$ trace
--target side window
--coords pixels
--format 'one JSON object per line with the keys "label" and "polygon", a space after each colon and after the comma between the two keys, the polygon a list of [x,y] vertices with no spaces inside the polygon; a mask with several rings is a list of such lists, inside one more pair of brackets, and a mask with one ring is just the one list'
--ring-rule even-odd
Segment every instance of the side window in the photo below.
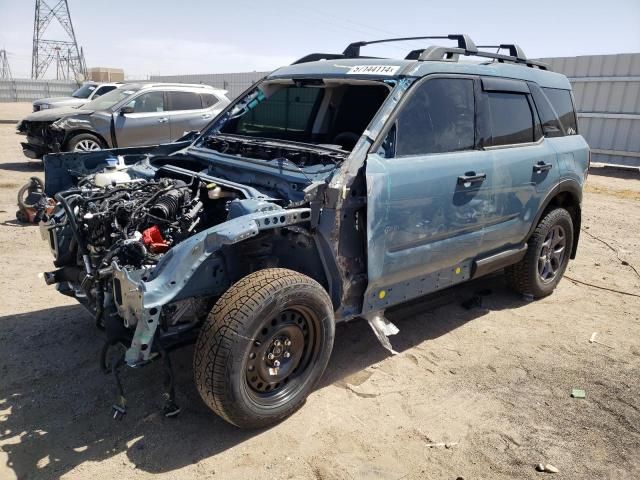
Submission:
{"label": "side window", "polygon": [[174,91],[168,93],[170,105],[170,110],[176,111],[181,110],[188,110],[203,109],[201,99],[199,94],[191,92],[182,92]]}
{"label": "side window", "polygon": [[459,151],[474,149],[475,141],[475,110],[473,80],[467,79],[438,78],[425,81],[417,86],[397,118],[396,129],[396,156],[405,156]]}
{"label": "side window", "polygon": [[576,116],[570,91],[568,90],[549,88],[543,88],[542,90],[550,101],[558,115],[567,135],[573,135],[578,133]]}
{"label": "side window", "polygon": [[98,98],[98,97],[103,95],[117,88],[116,86],[104,86],[98,88],[93,97],[93,99]]}
{"label": "side window", "polygon": [[537,85],[533,83],[529,83],[530,90],[539,116],[542,124],[543,133],[545,137],[557,137],[564,136],[564,132],[557,114],[548,99]]}
{"label": "side window", "polygon": [[201,94],[203,108],[209,108],[215,105],[219,100],[215,95],[211,94]]}
{"label": "side window", "polygon": [[535,140],[534,121],[534,116],[526,95],[521,93],[501,92],[492,92],[486,92],[490,114],[490,123],[492,135],[492,145],[494,146],[533,142]]}
{"label": "side window", "polygon": [[133,113],[138,113],[161,112],[166,111],[164,104],[164,92],[149,92],[140,95],[126,105],[133,108]]}

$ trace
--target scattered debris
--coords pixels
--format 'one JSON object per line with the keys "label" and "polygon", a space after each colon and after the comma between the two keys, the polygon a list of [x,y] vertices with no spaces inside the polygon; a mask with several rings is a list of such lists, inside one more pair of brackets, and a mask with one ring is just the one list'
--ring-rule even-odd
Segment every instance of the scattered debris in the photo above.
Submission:
{"label": "scattered debris", "polygon": [[589,340],[590,343],[597,343],[597,344],[605,346],[611,349],[615,348],[614,347],[610,345],[600,341],[596,340],[597,332],[594,332],[591,336]]}
{"label": "scattered debris", "polygon": [[571,397],[576,398],[586,398],[586,394],[585,390],[576,388],[573,388],[571,392]]}
{"label": "scattered debris", "polygon": [[380,395],[380,393],[373,393],[363,392],[359,391],[356,387],[347,383],[346,385],[345,383],[345,388],[350,391],[357,395],[358,397],[365,398],[374,398]]}
{"label": "scattered debris", "polygon": [[437,447],[444,447],[448,449],[449,449],[459,444],[459,442],[438,442],[436,443],[430,443],[426,444],[426,447],[432,448]]}
{"label": "scattered debris", "polygon": [[552,473],[559,473],[559,469],[554,466],[550,464],[547,464],[544,466],[545,472]]}
{"label": "scattered debris", "polygon": [[547,464],[545,465],[541,463],[540,463],[535,466],[536,470],[540,472],[555,473],[559,473],[559,469],[551,464]]}

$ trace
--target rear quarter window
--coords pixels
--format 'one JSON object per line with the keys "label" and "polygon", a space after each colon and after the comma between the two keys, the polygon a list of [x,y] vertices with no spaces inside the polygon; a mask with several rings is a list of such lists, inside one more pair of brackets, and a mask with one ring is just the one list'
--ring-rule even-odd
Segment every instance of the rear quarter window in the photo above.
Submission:
{"label": "rear quarter window", "polygon": [[201,94],[203,108],[209,108],[213,106],[218,103],[219,100],[215,95],[211,94]]}
{"label": "rear quarter window", "polygon": [[573,103],[570,90],[557,89],[553,88],[541,88],[551,103],[556,112],[557,113],[567,135],[574,135],[578,133],[577,120]]}

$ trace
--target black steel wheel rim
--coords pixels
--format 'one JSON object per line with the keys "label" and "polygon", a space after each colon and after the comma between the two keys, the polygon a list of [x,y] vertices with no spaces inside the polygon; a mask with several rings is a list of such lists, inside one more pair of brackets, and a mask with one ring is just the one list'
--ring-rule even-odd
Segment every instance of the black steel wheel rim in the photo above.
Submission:
{"label": "black steel wheel rim", "polygon": [[542,245],[538,259],[538,273],[542,282],[547,283],[553,281],[562,267],[565,258],[566,246],[566,234],[564,228],[559,225],[554,225],[548,232]]}
{"label": "black steel wheel rim", "polygon": [[249,348],[244,363],[245,376],[247,391],[252,400],[259,405],[272,406],[286,403],[302,388],[320,352],[320,337],[319,333],[320,323],[318,317],[305,307],[298,306],[289,308],[264,320]]}

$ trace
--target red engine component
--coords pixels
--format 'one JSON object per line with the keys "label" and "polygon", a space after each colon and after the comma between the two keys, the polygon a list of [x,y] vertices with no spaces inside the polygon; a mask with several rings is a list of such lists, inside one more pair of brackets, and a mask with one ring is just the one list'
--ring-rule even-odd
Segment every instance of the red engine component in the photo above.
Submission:
{"label": "red engine component", "polygon": [[157,225],[155,225],[147,229],[142,232],[142,240],[145,246],[153,253],[162,253],[166,252],[169,248],[168,244],[162,236],[161,232]]}

